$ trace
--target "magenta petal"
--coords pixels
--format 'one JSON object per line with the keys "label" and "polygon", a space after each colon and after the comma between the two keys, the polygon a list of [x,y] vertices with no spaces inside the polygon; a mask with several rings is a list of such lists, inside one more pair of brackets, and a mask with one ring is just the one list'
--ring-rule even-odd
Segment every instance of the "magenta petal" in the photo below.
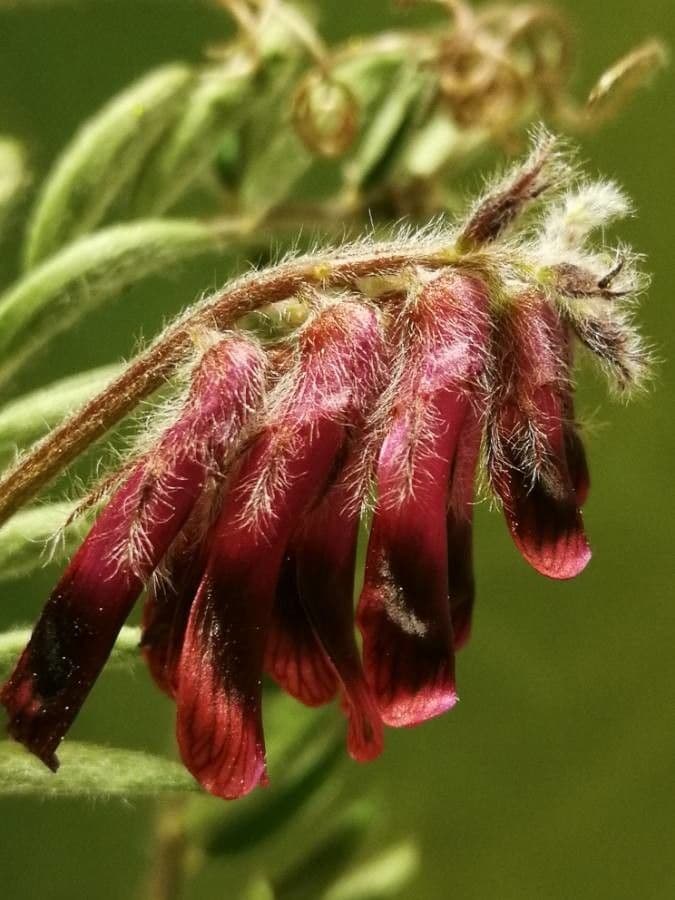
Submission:
{"label": "magenta petal", "polygon": [[327,703],[335,697],[338,685],[334,670],[315,634],[300,599],[298,592],[295,557],[291,554],[285,560],[281,570],[265,651],[265,670],[286,692],[308,706],[317,706]]}
{"label": "magenta petal", "polygon": [[366,352],[378,330],[373,312],[346,302],[322,312],[302,334],[292,394],[284,394],[278,406],[272,401],[268,420],[241,461],[238,471],[234,474],[219,517],[210,535],[207,569],[190,616],[178,676],[178,740],[185,765],[210,792],[228,798],[243,795],[266,779],[261,717],[261,678],[282,563],[293,533],[303,513],[325,489],[346,438],[349,420],[356,414],[362,367],[370,367]]}
{"label": "magenta petal", "polygon": [[462,437],[455,457],[450,484],[450,499],[447,515],[448,583],[455,652],[460,649],[469,641],[475,593],[475,584],[473,570],[473,504],[475,475],[479,454],[482,429],[480,420],[474,409],[470,407],[462,432]]}
{"label": "magenta petal", "polygon": [[177,737],[184,764],[208,791],[228,799],[244,795],[266,780],[264,745],[261,720],[261,677],[281,565],[296,520],[326,482],[343,436],[343,427],[332,421],[302,427],[295,457],[287,461],[287,478],[277,484],[272,498],[275,515],[243,515],[268,455],[275,431],[265,431],[249,450],[228,494],[210,538],[210,553],[206,572],[191,611],[179,667],[177,703]]}
{"label": "magenta petal", "polygon": [[576,452],[574,473],[570,471],[568,454],[571,432],[564,419],[564,412],[567,405],[565,394],[552,389],[541,388],[532,394],[539,422],[541,433],[545,435],[548,457],[543,465],[529,477],[511,460],[505,476],[505,489],[502,494],[506,519],[514,541],[524,558],[540,573],[555,579],[568,579],[576,576],[585,568],[591,557],[591,551],[585,535],[578,494],[584,495],[588,480],[585,470],[585,457],[580,444],[572,447]]}
{"label": "magenta petal", "polygon": [[575,491],[577,507],[581,508],[585,505],[590,489],[590,475],[584,446],[574,424],[570,423],[565,428],[565,453],[571,481]]}
{"label": "magenta petal", "polygon": [[266,783],[264,742],[261,717],[260,680],[265,634],[269,610],[264,597],[257,596],[252,585],[245,594],[232,575],[213,568],[205,575],[191,610],[179,665],[177,701],[178,710],[177,739],[184,763],[199,782],[214,795],[229,799],[245,795],[257,785]]}
{"label": "magenta petal", "polygon": [[295,458],[289,462],[288,479],[278,486],[274,499],[275,516],[249,517],[242,514],[262,461],[266,459],[271,433],[266,431],[250,449],[231,488],[209,541],[211,548],[207,568],[191,612],[179,666],[177,704],[177,736],[184,764],[208,791],[228,799],[244,795],[266,779],[264,747],[261,719],[261,680],[265,650],[283,555],[296,519],[327,478],[343,429],[334,423],[322,423],[311,435],[306,431]]}
{"label": "magenta petal", "polygon": [[540,573],[556,579],[567,579],[579,574],[589,562],[591,552],[584,533],[580,508],[588,491],[588,473],[584,451],[574,426],[571,387],[569,383],[569,338],[555,311],[542,296],[522,299],[504,319],[498,348],[497,381],[490,417],[489,429],[490,473],[493,486],[503,503],[505,516],[514,541],[524,558]]}
{"label": "magenta petal", "polygon": [[199,548],[195,549],[188,547],[172,554],[165,573],[150,585],[143,611],[143,628],[141,647],[152,676],[158,687],[174,699],[177,692],[178,666],[191,607],[199,586],[204,570],[204,562]]}
{"label": "magenta petal", "polygon": [[364,586],[359,605],[358,622],[363,635],[364,663],[367,677],[376,696],[384,723],[392,725],[413,725],[446,711],[456,703],[453,643],[448,591],[446,520],[447,486],[452,458],[467,406],[466,398],[447,392],[435,400],[436,411],[445,425],[429,444],[424,457],[415,468],[415,490],[402,498],[395,497],[400,488],[402,457],[408,454],[410,420],[403,411],[383,444],[378,471],[379,499],[369,543]]}
{"label": "magenta petal", "polygon": [[472,545],[473,538],[471,518],[459,517],[450,509],[447,520],[448,572],[448,585],[454,646],[456,652],[468,642],[470,635],[475,592]]}
{"label": "magenta petal", "polygon": [[465,427],[470,423],[470,397],[481,374],[487,329],[487,297],[484,287],[476,279],[445,272],[426,281],[419,291],[411,295],[402,311],[399,339],[408,345],[405,369],[392,389],[397,399],[389,418],[389,429],[379,456],[377,476],[378,501],[369,543],[364,586],[358,607],[358,622],[363,636],[364,668],[385,723],[392,725],[414,725],[455,705],[454,654],[449,591],[447,514],[452,469]]}
{"label": "magenta petal", "polygon": [[372,760],[383,748],[382,724],[374,698],[365,680],[354,632],[354,575],[358,529],[358,513],[349,506],[348,492],[343,482],[334,486],[324,497],[321,504],[306,516],[300,534],[293,540],[298,564],[298,577],[301,599],[317,635],[341,683],[344,708],[349,721],[347,745],[351,756],[358,761]]}

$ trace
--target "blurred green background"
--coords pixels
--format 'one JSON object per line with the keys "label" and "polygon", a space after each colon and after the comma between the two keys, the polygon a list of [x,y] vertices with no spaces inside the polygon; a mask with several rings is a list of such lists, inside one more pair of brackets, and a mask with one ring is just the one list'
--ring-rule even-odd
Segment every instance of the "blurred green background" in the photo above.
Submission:
{"label": "blurred green background", "polygon": [[[675,117],[672,71],[667,73],[619,118],[581,146],[591,169],[617,179],[635,200],[638,216],[620,227],[621,237],[646,254],[654,280],[640,317],[661,358],[653,392],[629,407],[610,404],[592,372],[581,374],[579,408],[595,423],[587,438],[594,485],[586,516],[595,556],[587,572],[575,582],[559,584],[539,578],[518,558],[499,515],[481,506],[476,522],[478,600],[472,641],[459,658],[460,705],[451,714],[415,730],[388,733],[385,756],[367,767],[348,766],[349,789],[355,796],[367,785],[377,785],[388,813],[387,836],[416,834],[423,852],[422,874],[405,896],[421,899],[637,898],[664,900],[675,897],[675,610],[672,522],[675,445],[675,271],[673,246]],[[0,129],[27,141],[35,170],[41,174],[82,119],[131,80],[162,61],[199,58],[202,48],[225,36],[223,16],[202,3],[185,0],[84,0],[60,3],[0,2]],[[150,851],[149,829],[156,810],[152,802],[1,800],[0,805],[0,894],[8,900],[135,897]],[[228,268],[211,264],[187,271],[177,283],[147,282],[58,340],[22,384],[24,388],[131,353],[139,321],[145,334],[203,290],[223,282]],[[174,713],[140,667],[135,672],[103,675],[72,736],[126,747],[167,751]],[[672,0],[558,0],[557,5],[571,14],[578,33],[577,87],[582,93],[604,67],[644,37],[657,33],[673,41],[675,10]],[[429,17],[429,11],[398,12],[384,0],[338,0],[321,4],[322,32],[332,39]],[[48,568],[28,582],[1,585],[0,627],[34,619],[56,574]],[[208,866],[191,884],[187,897],[221,898],[229,861]]]}

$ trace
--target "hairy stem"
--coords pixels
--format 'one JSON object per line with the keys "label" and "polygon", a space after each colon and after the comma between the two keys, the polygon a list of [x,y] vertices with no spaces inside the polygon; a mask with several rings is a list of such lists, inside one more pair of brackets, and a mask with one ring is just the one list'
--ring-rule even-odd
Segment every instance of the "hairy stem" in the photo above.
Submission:
{"label": "hairy stem", "polygon": [[191,352],[194,332],[206,328],[225,330],[233,325],[239,317],[265,304],[291,297],[306,285],[319,285],[324,287],[349,286],[358,278],[368,275],[399,271],[413,265],[438,267],[446,264],[453,254],[447,242],[413,241],[401,245],[392,243],[357,249],[333,256],[321,255],[301,257],[263,272],[255,272],[243,277],[182,315],[108,387],[90,400],[24,455],[0,482],[0,525],[79,455],[161,385]]}

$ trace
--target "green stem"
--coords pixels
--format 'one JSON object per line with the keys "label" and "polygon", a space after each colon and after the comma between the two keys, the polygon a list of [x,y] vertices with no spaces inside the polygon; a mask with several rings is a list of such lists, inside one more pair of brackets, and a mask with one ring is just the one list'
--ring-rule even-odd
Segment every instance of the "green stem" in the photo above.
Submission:
{"label": "green stem", "polygon": [[184,798],[167,803],[161,804],[156,820],[153,857],[141,896],[146,900],[178,900],[182,896],[186,873],[187,854],[189,850],[184,823],[184,816],[186,804]]}

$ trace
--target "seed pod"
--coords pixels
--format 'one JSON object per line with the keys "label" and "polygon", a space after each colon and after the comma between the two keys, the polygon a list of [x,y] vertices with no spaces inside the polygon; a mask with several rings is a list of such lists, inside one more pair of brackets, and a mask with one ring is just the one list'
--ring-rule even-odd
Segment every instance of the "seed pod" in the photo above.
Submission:
{"label": "seed pod", "polygon": [[358,126],[358,104],[351,90],[344,83],[324,77],[321,73],[312,72],[300,83],[293,101],[293,124],[305,145],[312,153],[329,158],[341,156],[353,142]]}

